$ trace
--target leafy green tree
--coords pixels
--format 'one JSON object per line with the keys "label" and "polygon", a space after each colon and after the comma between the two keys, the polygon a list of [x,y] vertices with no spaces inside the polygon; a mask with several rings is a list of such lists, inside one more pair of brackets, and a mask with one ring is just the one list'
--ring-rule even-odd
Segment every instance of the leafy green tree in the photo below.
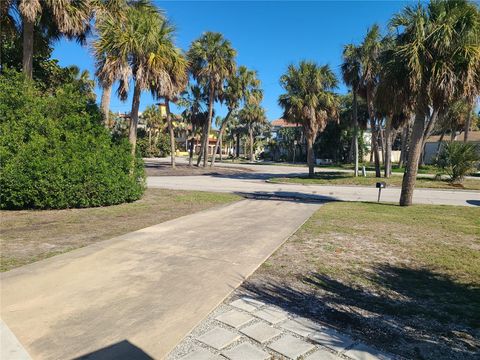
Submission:
{"label": "leafy green tree", "polygon": [[309,177],[314,177],[314,159],[313,144],[319,131],[323,131],[328,120],[337,118],[338,101],[332,90],[337,86],[337,80],[334,74],[331,70],[328,65],[320,66],[312,62],[302,61],[298,66],[290,65],[285,74],[281,76],[280,83],[286,92],[279,97],[279,104],[284,110],[284,118],[289,122],[302,124],[307,142],[307,160],[309,168]]}
{"label": "leafy green tree", "polygon": [[[203,131],[202,147],[203,165],[205,167],[207,163],[208,153],[208,139],[212,123],[214,102],[218,100],[224,89],[224,82],[235,73],[236,69],[235,56],[236,58],[236,52],[229,41],[224,38],[222,34],[211,32],[206,32],[198,39],[192,42],[187,54],[190,64],[190,69],[193,76],[200,86],[204,88],[204,92],[208,95],[208,119]],[[198,163],[199,165],[201,157],[199,157]]]}

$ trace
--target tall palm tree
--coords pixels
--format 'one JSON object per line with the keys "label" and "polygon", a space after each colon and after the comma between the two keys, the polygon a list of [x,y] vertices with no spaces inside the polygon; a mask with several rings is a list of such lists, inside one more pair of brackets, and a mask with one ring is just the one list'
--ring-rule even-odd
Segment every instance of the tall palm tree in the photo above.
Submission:
{"label": "tall palm tree", "polygon": [[227,79],[227,85],[221,99],[226,102],[228,109],[227,115],[223,120],[220,126],[219,133],[215,146],[211,162],[211,166],[214,166],[216,154],[226,127],[227,126],[233,112],[238,109],[241,104],[249,102],[259,104],[263,95],[263,91],[259,88],[260,84],[256,71],[250,70],[244,66],[240,66],[238,69],[236,74]]}
{"label": "tall palm tree", "polygon": [[391,22],[391,28],[396,34],[396,46],[394,54],[398,58],[398,62],[406,67],[407,81],[407,91],[413,99],[415,118],[409,143],[407,166],[403,177],[400,206],[411,206],[418,167],[425,131],[434,124],[437,117],[446,111],[445,105],[462,96],[469,98],[478,95],[478,80],[480,72],[480,37],[478,36],[479,10],[476,5],[465,0],[437,0],[426,5],[408,6],[400,13],[394,16]]}
{"label": "tall palm tree", "polygon": [[183,92],[179,102],[180,105],[186,109],[182,112],[183,119],[184,117],[191,126],[189,149],[189,166],[192,166],[194,147],[194,143],[197,132],[205,126],[208,118],[208,111],[205,112],[204,105],[207,101],[201,87],[200,86],[192,84],[188,86],[187,91]]}
{"label": "tall palm tree", "polygon": [[255,103],[247,103],[239,112],[239,120],[245,124],[248,132],[249,142],[249,157],[250,161],[255,161],[254,144],[254,135],[253,137],[254,127],[257,125],[266,122],[266,118],[265,111],[262,107]]}
{"label": "tall palm tree", "polygon": [[[110,105],[112,89],[115,81],[119,79],[116,77],[121,70],[114,71],[108,68],[117,64],[109,62],[107,58],[108,54],[102,54],[95,51],[96,59],[96,76],[102,89],[100,108],[102,112],[104,125],[109,128],[110,124],[109,116],[110,112]],[[126,20],[127,8],[132,2],[128,0],[92,0],[95,22],[95,27],[98,27],[102,22],[107,20],[111,17],[117,18],[117,21],[122,21]]]}
{"label": "tall palm tree", "polygon": [[79,0],[75,1],[65,0],[6,0],[2,11],[10,9],[20,16],[11,18],[20,21],[23,34],[23,71],[26,77],[31,79],[33,69],[34,31],[39,28],[48,36],[50,40],[55,40],[62,36],[66,36],[84,42],[86,35],[90,29],[90,21],[92,14],[91,0]]}
{"label": "tall palm tree", "polygon": [[359,170],[359,159],[358,136],[358,103],[357,98],[361,83],[361,55],[359,47],[352,44],[349,44],[344,47],[343,54],[343,62],[341,66],[343,80],[347,86],[351,87],[353,99],[353,120],[354,126],[353,143],[354,155],[355,159],[354,176],[357,177]]}
{"label": "tall palm tree", "polygon": [[213,115],[213,110],[214,104],[223,90],[225,80],[234,74],[236,69],[235,56],[236,58],[236,52],[232,47],[230,42],[224,38],[222,34],[211,32],[206,32],[198,39],[193,41],[187,54],[190,63],[192,75],[199,85],[203,87],[208,95],[208,120],[203,132],[202,150],[203,154],[203,166],[206,166],[208,155],[208,141]]}
{"label": "tall palm tree", "polygon": [[284,110],[284,118],[289,122],[302,124],[305,134],[307,142],[307,158],[309,169],[309,177],[314,177],[314,161],[313,144],[319,131],[323,131],[329,119],[338,117],[337,113],[338,101],[335,95],[332,91],[337,85],[337,80],[334,74],[328,65],[323,66],[319,66],[315,63],[306,61],[302,61],[298,66],[290,65],[285,74],[281,76],[280,80],[281,86],[285,89],[286,93],[279,96],[279,104]]}
{"label": "tall palm tree", "polygon": [[379,147],[378,147],[379,137],[381,133],[381,124],[376,121],[376,115],[374,105],[374,100],[378,83],[379,68],[379,64],[378,60],[381,49],[381,36],[379,27],[376,23],[368,31],[360,47],[360,59],[362,72],[361,77],[362,86],[364,89],[369,116],[372,135],[371,146],[374,157],[376,178],[381,176]]}
{"label": "tall palm tree", "polygon": [[387,36],[383,41],[383,48],[379,60],[380,69],[379,72],[377,89],[374,100],[374,104],[377,114],[385,119],[385,130],[384,177],[390,177],[392,173],[392,164],[391,159],[393,142],[398,130],[406,126],[411,115],[412,109],[412,100],[410,94],[406,92],[407,84],[404,80],[408,78],[404,64],[398,63],[398,59],[394,55],[393,39]]}
{"label": "tall palm tree", "polygon": [[102,70],[114,79],[120,78],[118,92],[122,100],[126,100],[129,90],[130,80],[133,80],[133,90],[132,105],[130,117],[129,136],[133,155],[135,154],[138,122],[138,116],[140,104],[140,95],[143,90],[152,90],[152,84],[166,78],[164,64],[169,62],[173,52],[177,51],[172,45],[173,28],[169,25],[161,12],[152,4],[147,0],[135,2],[127,8],[124,21],[119,22],[115,17],[109,16],[96,26],[100,35],[93,45],[98,59],[106,59]]}
{"label": "tall palm tree", "polygon": [[[160,39],[156,53],[150,55],[150,65],[152,69],[151,88],[152,94],[158,98],[162,98],[165,100],[166,112],[166,118],[170,137],[171,153],[171,165],[175,168],[175,139],[170,108],[170,102],[173,101],[175,102],[186,87],[188,82],[187,61],[179,49],[174,46],[170,35]],[[165,34],[171,34],[170,30]]]}

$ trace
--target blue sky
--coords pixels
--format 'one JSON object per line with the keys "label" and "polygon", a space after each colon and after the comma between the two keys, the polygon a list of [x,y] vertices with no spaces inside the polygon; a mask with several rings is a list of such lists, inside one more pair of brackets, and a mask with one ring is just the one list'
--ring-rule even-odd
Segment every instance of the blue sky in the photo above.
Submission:
{"label": "blue sky", "polygon": [[[263,102],[269,121],[281,117],[282,111],[276,102],[283,89],[279,86],[279,77],[283,74],[290,63],[297,63],[301,60],[313,60],[320,64],[329,64],[338,75],[343,45],[351,42],[358,43],[372,24],[377,23],[385,30],[391,15],[399,11],[411,1],[311,1],[307,2],[279,1],[258,2],[248,1],[210,1],[162,1],[154,0],[154,3],[165,11],[167,16],[176,25],[176,44],[186,51],[190,43],[205,31],[222,32],[238,52],[237,63],[257,70],[263,86],[265,96]],[[55,44],[53,57],[58,59],[63,66],[74,64],[93,73],[94,60],[88,47],[82,47],[74,42],[62,40]],[[130,97],[125,103],[116,98],[112,97],[111,111],[129,112],[131,104]],[[143,93],[140,110],[155,102],[148,93]],[[222,115],[226,112],[223,107],[217,106],[217,114]],[[348,90],[341,83],[337,92],[344,93]],[[97,99],[99,102],[101,91],[97,88]]]}

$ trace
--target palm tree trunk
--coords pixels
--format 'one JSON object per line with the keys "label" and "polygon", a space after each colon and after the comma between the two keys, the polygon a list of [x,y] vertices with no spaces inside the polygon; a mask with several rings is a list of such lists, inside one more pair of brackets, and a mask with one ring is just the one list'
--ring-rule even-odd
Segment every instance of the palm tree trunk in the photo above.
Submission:
{"label": "palm tree trunk", "polygon": [[220,134],[219,136],[220,142],[219,146],[220,146],[219,158],[219,162],[222,162],[222,158],[223,146],[223,134]]}
{"label": "palm tree trunk", "polygon": [[414,187],[415,187],[416,178],[418,170],[419,160],[422,148],[422,143],[425,127],[425,114],[421,111],[417,110],[409,143],[408,157],[405,171],[403,176],[400,200],[400,206],[409,206],[412,204]]}
{"label": "palm tree trunk", "polygon": [[129,131],[129,141],[131,145],[131,152],[133,157],[135,158],[136,150],[137,131],[138,123],[138,117],[140,102],[141,89],[138,83],[136,81],[135,83],[133,96],[132,103],[131,116]]}
{"label": "palm tree trunk", "polygon": [[33,53],[34,31],[34,22],[29,20],[25,17],[23,17],[23,71],[27,79],[32,79],[33,69]]}
{"label": "palm tree trunk", "polygon": [[[224,120],[221,125],[214,149],[213,155],[210,166],[213,167],[215,163],[216,154],[221,143],[223,134],[230,117],[231,113],[231,110],[229,110]],[[221,160],[221,155],[222,149],[220,149],[220,162]]]}
{"label": "palm tree trunk", "polygon": [[192,125],[192,131],[191,138],[189,146],[190,151],[189,152],[189,167],[193,166],[192,165],[193,157],[194,146],[195,136],[195,130],[196,130],[194,125]]}
{"label": "palm tree trunk", "polygon": [[110,127],[109,118],[111,95],[113,85],[109,83],[109,85],[104,86],[102,90],[101,105],[101,109],[103,116],[104,125],[107,129],[108,128]]}
{"label": "palm tree trunk", "polygon": [[424,158],[426,143],[433,130],[435,124],[438,117],[438,110],[434,110],[430,116],[429,118],[423,134],[422,141],[421,153],[420,160],[420,164],[424,166]]}
{"label": "palm tree trunk", "polygon": [[253,138],[253,127],[251,123],[249,127],[249,131],[250,153],[250,161],[255,161],[254,149]]}
{"label": "palm tree trunk", "polygon": [[312,132],[308,132],[307,135],[307,160],[309,171],[309,178],[313,178],[314,176],[314,156],[313,147],[314,135]]}
{"label": "palm tree trunk", "polygon": [[392,167],[391,159],[392,149],[392,117],[388,116],[386,120],[385,135],[385,150],[384,167],[385,165],[384,172],[384,176],[387,178],[391,176],[392,171],[391,167]]}
{"label": "palm tree trunk", "polygon": [[237,131],[236,138],[236,158],[239,158],[240,156],[240,135]]}
{"label": "palm tree trunk", "polygon": [[469,107],[469,112],[467,117],[466,120],[464,131],[464,142],[468,142],[469,134],[472,120],[473,104],[473,102],[470,109]]}
{"label": "palm tree trunk", "polygon": [[167,124],[169,132],[170,138],[171,164],[172,168],[176,168],[175,159],[175,150],[176,152],[175,145],[175,138],[174,131],[172,123],[170,109],[169,104],[169,100],[165,98],[167,117]]}
{"label": "palm tree trunk", "polygon": [[359,157],[358,136],[358,125],[357,104],[357,96],[356,91],[353,91],[353,118],[354,126],[353,143],[354,157],[355,163],[354,172],[354,176],[357,177],[359,172]]}
{"label": "palm tree trunk", "polygon": [[379,125],[379,130],[378,128],[379,137],[380,149],[379,149],[382,155],[381,158],[383,165],[385,165],[386,153],[386,146],[385,144],[386,140],[384,134],[384,129],[382,129],[382,126],[380,122]]}
{"label": "palm tree trunk", "polygon": [[409,131],[409,126],[407,123],[402,130],[401,143],[401,150],[399,162],[398,164],[399,168],[403,167],[404,163],[405,163],[407,148],[408,135]]}
{"label": "palm tree trunk", "polygon": [[[210,90],[209,103],[209,111],[207,124],[206,124],[204,136],[205,136],[204,141],[205,145],[203,149],[204,154],[203,163],[203,167],[207,167],[206,166],[208,159],[208,154],[209,136],[213,114],[214,91],[214,90],[211,86]],[[215,154],[212,155],[215,156]]]}
{"label": "palm tree trunk", "polygon": [[444,129],[439,139],[437,148],[435,158],[439,158],[438,157],[440,153],[441,147],[444,137],[446,133],[446,129],[445,131]]}
{"label": "palm tree trunk", "polygon": [[370,121],[371,125],[372,132],[371,149],[373,156],[375,167],[375,176],[377,177],[381,177],[380,160],[380,156],[378,146],[378,134],[375,123],[375,119],[372,117]]}

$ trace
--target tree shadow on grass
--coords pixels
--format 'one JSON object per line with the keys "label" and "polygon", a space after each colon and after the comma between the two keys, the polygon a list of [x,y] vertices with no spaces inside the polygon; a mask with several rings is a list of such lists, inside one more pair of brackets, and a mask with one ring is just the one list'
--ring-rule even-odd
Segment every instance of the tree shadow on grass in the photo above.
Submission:
{"label": "tree shadow on grass", "polygon": [[352,334],[357,339],[374,345],[388,352],[415,359],[476,359],[480,351],[480,287],[462,284],[426,269],[414,269],[383,264],[367,274],[358,274],[368,284],[364,287],[348,285],[320,273],[311,273],[286,284],[272,280],[260,282],[254,277],[243,285],[241,291],[252,297],[281,307],[296,314],[337,328],[341,331]]}

